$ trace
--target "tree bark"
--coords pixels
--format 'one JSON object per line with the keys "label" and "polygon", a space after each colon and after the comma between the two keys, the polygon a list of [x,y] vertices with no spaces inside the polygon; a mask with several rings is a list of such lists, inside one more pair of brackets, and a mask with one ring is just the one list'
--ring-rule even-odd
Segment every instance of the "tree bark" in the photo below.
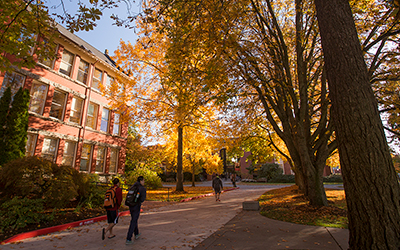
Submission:
{"label": "tree bark", "polygon": [[371,86],[349,3],[347,0],[315,0],[321,36],[331,100],[332,100],[332,119],[335,125],[347,203],[350,235],[349,244],[350,249],[400,249],[400,208],[399,199],[400,191],[380,117],[378,112],[377,103]]}
{"label": "tree bark", "polygon": [[176,191],[184,191],[183,186],[183,128],[182,126],[178,126],[178,145],[177,164],[177,176]]}

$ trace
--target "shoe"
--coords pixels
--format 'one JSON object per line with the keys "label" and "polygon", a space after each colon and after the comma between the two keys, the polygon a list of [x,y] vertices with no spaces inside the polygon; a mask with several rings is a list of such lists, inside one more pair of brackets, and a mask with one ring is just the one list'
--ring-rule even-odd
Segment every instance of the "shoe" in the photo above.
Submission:
{"label": "shoe", "polygon": [[134,243],[132,240],[126,240],[126,245],[130,245]]}
{"label": "shoe", "polygon": [[137,234],[139,235],[135,235],[135,238],[136,240],[139,239],[139,238],[141,234]]}

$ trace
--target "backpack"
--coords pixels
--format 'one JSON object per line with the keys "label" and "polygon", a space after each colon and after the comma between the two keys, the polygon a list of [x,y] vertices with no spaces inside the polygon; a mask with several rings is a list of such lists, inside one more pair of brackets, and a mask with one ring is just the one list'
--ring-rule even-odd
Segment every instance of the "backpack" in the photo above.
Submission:
{"label": "backpack", "polygon": [[134,206],[138,204],[140,204],[140,198],[139,186],[135,185],[128,190],[128,193],[125,200],[125,205],[128,206]]}
{"label": "backpack", "polygon": [[117,188],[113,187],[109,189],[108,189],[105,194],[104,204],[104,208],[107,209],[109,209],[114,208],[117,202],[116,195],[116,189]]}

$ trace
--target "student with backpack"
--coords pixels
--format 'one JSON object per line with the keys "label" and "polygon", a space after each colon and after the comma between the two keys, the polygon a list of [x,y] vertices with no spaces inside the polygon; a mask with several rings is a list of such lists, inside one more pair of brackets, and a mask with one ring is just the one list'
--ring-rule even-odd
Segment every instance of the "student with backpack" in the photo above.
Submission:
{"label": "student with backpack", "polygon": [[121,204],[122,200],[122,189],[118,186],[120,186],[120,182],[118,178],[114,178],[116,179],[113,179],[113,187],[112,187],[106,191],[104,205],[105,208],[107,213],[107,217],[108,227],[102,229],[102,240],[106,239],[105,238],[106,233],[109,232],[109,234],[108,238],[110,239],[115,237],[115,234],[113,234],[112,230],[114,226],[118,223],[118,210]]}
{"label": "student with backpack", "polygon": [[127,195],[125,204],[129,207],[131,218],[129,229],[127,235],[126,241],[126,245],[134,244],[133,243],[132,238],[133,234],[135,235],[135,239],[138,239],[140,234],[139,235],[138,224],[138,219],[140,214],[141,204],[146,198],[146,189],[144,186],[144,178],[143,176],[139,176],[136,183],[130,188]]}

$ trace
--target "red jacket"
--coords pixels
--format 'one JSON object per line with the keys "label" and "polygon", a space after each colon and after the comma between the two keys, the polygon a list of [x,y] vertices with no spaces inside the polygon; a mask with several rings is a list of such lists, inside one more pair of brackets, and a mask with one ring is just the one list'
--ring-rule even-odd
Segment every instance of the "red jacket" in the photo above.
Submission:
{"label": "red jacket", "polygon": [[[115,207],[110,209],[106,209],[109,210],[118,210],[121,205],[122,199],[122,189],[118,187],[116,189],[116,195],[117,203]],[[116,185],[112,186],[114,187],[118,186]]]}

